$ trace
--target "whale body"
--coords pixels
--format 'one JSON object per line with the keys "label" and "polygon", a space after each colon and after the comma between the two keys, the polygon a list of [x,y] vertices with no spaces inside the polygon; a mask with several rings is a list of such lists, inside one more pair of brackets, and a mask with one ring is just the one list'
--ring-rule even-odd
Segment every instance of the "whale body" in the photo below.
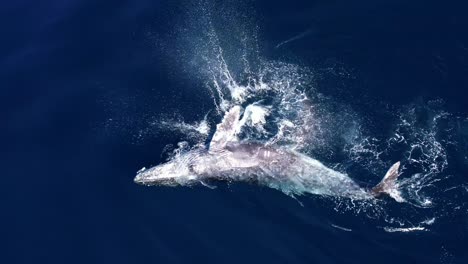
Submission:
{"label": "whale body", "polygon": [[398,176],[399,162],[395,163],[389,170],[381,182],[370,190],[363,189],[347,175],[327,167],[317,160],[296,151],[280,146],[271,146],[254,141],[240,141],[236,136],[239,130],[240,115],[242,108],[234,105],[225,115],[222,122],[218,125],[208,148],[198,147],[178,156],[167,162],[148,169],[144,168],[137,173],[134,182],[145,185],[187,186],[199,183],[206,185],[212,180],[254,182],[266,186],[280,190],[289,195],[304,194],[308,193],[325,196],[346,197],[353,199],[372,199],[387,193],[397,201],[402,201],[401,197],[395,192],[396,180]]}

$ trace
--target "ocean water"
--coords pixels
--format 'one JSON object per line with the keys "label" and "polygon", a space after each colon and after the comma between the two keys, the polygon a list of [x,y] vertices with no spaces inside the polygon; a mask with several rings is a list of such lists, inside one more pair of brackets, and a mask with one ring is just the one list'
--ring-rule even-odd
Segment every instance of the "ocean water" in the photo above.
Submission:
{"label": "ocean water", "polygon": [[[462,2],[414,1],[224,1],[202,0],[166,1],[82,1],[2,2],[0,10],[0,24],[3,40],[0,44],[0,82],[3,150],[2,218],[1,263],[412,263],[468,263],[468,94],[468,31],[467,4]],[[399,190],[405,202],[399,203],[388,197],[370,202],[307,194],[291,194],[266,187],[242,182],[216,183],[215,189],[200,185],[188,187],[141,186],[132,182],[139,169],[156,165],[198,146],[206,145],[224,114],[232,105],[251,106],[250,119],[239,137],[296,149],[349,176],[363,188],[370,188],[379,182],[390,165],[397,161],[402,162]]]}

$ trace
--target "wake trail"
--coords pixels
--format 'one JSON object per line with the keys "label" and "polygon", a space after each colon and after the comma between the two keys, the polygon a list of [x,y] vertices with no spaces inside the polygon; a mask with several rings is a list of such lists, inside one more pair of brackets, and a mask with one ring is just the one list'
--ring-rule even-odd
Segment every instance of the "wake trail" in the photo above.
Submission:
{"label": "wake trail", "polygon": [[281,42],[275,46],[275,49],[281,48],[280,47],[290,43],[294,41],[296,41],[308,36],[316,31],[312,28],[290,38],[286,40]]}

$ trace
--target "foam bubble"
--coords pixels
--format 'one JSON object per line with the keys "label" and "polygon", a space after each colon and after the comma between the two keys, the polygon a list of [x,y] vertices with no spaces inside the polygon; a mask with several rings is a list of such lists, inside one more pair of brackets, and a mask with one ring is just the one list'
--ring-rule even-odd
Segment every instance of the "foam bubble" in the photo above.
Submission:
{"label": "foam bubble", "polygon": [[392,233],[397,232],[401,232],[405,233],[421,231],[426,231],[428,230],[424,227],[423,227],[418,226],[414,227],[401,228],[387,227],[382,228],[387,232]]}

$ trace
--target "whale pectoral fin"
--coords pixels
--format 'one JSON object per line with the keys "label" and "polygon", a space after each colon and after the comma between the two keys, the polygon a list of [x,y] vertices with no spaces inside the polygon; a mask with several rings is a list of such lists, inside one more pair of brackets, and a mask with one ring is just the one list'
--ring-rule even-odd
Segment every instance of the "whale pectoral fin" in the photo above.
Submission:
{"label": "whale pectoral fin", "polygon": [[214,151],[222,149],[226,146],[228,142],[237,141],[237,131],[238,129],[241,110],[241,106],[233,106],[225,115],[221,123],[217,125],[216,131],[212,138],[211,143],[210,141],[209,149]]}
{"label": "whale pectoral fin", "polygon": [[384,177],[381,181],[381,182],[371,189],[371,193],[376,197],[379,197],[384,194],[387,194],[394,199],[399,202],[403,202],[404,201],[399,194],[398,190],[396,188],[396,181],[399,175],[399,172],[400,162],[397,162],[391,166]]}

